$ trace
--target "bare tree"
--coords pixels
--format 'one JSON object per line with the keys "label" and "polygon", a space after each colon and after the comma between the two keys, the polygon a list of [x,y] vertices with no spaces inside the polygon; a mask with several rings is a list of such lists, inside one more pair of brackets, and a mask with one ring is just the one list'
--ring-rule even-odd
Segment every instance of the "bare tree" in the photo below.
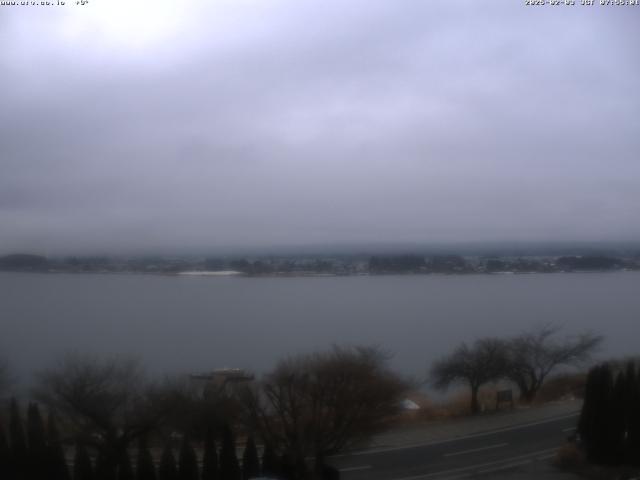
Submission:
{"label": "bare tree", "polygon": [[450,355],[441,359],[434,364],[430,372],[431,383],[438,389],[445,389],[456,383],[465,383],[471,388],[471,411],[474,415],[480,411],[478,396],[480,387],[489,382],[498,380],[504,376],[507,357],[507,348],[504,341],[496,338],[484,338],[476,340],[471,346],[463,343]]}
{"label": "bare tree", "polygon": [[529,402],[533,400],[549,374],[555,369],[564,365],[578,365],[588,360],[604,339],[597,335],[586,333],[573,337],[557,339],[560,327],[547,324],[533,329],[510,340],[508,344],[509,360],[507,366],[507,377],[517,385],[522,401]]}
{"label": "bare tree", "polygon": [[39,375],[39,383],[35,391],[36,397],[63,416],[76,428],[76,434],[85,442],[98,449],[108,465],[114,465],[124,454],[131,442],[155,428],[162,418],[164,412],[160,412],[150,406],[147,384],[138,363],[128,359],[101,359],[91,356],[75,354],[68,354],[55,366]]}
{"label": "bare tree", "polygon": [[168,429],[181,432],[196,440],[204,440],[208,431],[221,432],[225,423],[234,423],[240,415],[240,407],[238,403],[238,399],[224,391],[219,391],[215,389],[209,390],[201,384],[192,381],[185,375],[181,376],[168,377],[154,385],[149,396],[149,401],[156,411],[161,411],[166,413],[163,426]]}
{"label": "bare tree", "polygon": [[335,348],[327,352],[298,356],[280,362],[272,373],[268,374],[260,384],[244,388],[240,394],[246,410],[248,426],[261,434],[266,443],[280,450],[292,461],[297,479],[308,478],[307,458],[314,458],[317,466],[322,465],[323,458],[359,444],[380,428],[388,418],[398,412],[401,398],[408,385],[386,367],[387,357],[377,348]]}

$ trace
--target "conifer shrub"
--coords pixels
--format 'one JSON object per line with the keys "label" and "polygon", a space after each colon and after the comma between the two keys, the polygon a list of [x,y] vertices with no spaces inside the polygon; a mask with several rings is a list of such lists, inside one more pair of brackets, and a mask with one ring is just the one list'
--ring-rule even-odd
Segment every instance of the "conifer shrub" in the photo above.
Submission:
{"label": "conifer shrub", "polygon": [[94,472],[92,462],[88,452],[82,443],[78,443],[75,448],[75,452],[73,470],[73,480],[94,480]]}
{"label": "conifer shrub", "polygon": [[260,465],[256,446],[252,436],[248,436],[243,454],[242,467],[242,476],[243,480],[248,480],[260,476]]}
{"label": "conifer shrub", "polygon": [[210,427],[206,433],[204,445],[202,472],[202,480],[218,480],[220,477],[219,472],[218,457],[214,433]]}
{"label": "conifer shrub", "polygon": [[196,453],[186,434],[183,438],[179,455],[179,476],[180,480],[198,480],[198,462]]}
{"label": "conifer shrub", "polygon": [[158,480],[179,480],[179,476],[174,455],[171,446],[168,442],[163,451],[160,462],[158,473]]}
{"label": "conifer shrub", "polygon": [[223,480],[240,480],[241,474],[239,464],[236,453],[236,449],[235,440],[232,431],[228,425],[223,428],[223,435],[220,456],[220,475]]}

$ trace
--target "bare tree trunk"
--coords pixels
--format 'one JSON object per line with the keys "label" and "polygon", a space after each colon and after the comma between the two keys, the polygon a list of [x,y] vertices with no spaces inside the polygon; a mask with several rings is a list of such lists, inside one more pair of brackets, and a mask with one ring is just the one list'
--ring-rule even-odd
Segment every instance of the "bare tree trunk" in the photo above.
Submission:
{"label": "bare tree trunk", "polygon": [[520,382],[518,385],[520,392],[520,400],[522,403],[529,404],[534,400],[539,390],[541,385],[541,381],[532,380],[530,385],[525,382]]}
{"label": "bare tree trunk", "polygon": [[529,388],[525,389],[521,389],[520,396],[521,403],[522,402],[526,404],[530,404],[533,401],[535,397],[537,392],[532,388]]}
{"label": "bare tree trunk", "polygon": [[473,385],[471,387],[471,412],[473,415],[478,414],[480,410],[478,398],[479,386]]}

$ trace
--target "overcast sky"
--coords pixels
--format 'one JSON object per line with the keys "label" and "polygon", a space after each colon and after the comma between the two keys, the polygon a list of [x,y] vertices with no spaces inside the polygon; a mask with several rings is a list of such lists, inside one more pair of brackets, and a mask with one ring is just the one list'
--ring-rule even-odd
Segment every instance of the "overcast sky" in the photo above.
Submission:
{"label": "overcast sky", "polygon": [[46,254],[216,248],[234,246],[316,245],[479,241],[640,240],[640,54],[640,7],[524,6],[524,1],[330,0],[237,0],[179,1],[91,0],[87,6],[0,6],[0,252],[27,251]]}

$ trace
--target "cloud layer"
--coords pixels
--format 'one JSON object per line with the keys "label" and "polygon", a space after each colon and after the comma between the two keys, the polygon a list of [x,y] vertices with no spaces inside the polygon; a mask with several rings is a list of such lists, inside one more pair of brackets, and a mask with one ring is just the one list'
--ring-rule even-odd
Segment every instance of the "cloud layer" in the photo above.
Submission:
{"label": "cloud layer", "polygon": [[4,74],[0,98],[0,251],[31,250],[45,253],[100,252],[287,245],[517,240],[627,240],[640,238],[640,166],[639,73],[640,7],[527,7],[515,1],[274,1],[154,2],[95,1],[83,7],[0,7],[0,70]]}

